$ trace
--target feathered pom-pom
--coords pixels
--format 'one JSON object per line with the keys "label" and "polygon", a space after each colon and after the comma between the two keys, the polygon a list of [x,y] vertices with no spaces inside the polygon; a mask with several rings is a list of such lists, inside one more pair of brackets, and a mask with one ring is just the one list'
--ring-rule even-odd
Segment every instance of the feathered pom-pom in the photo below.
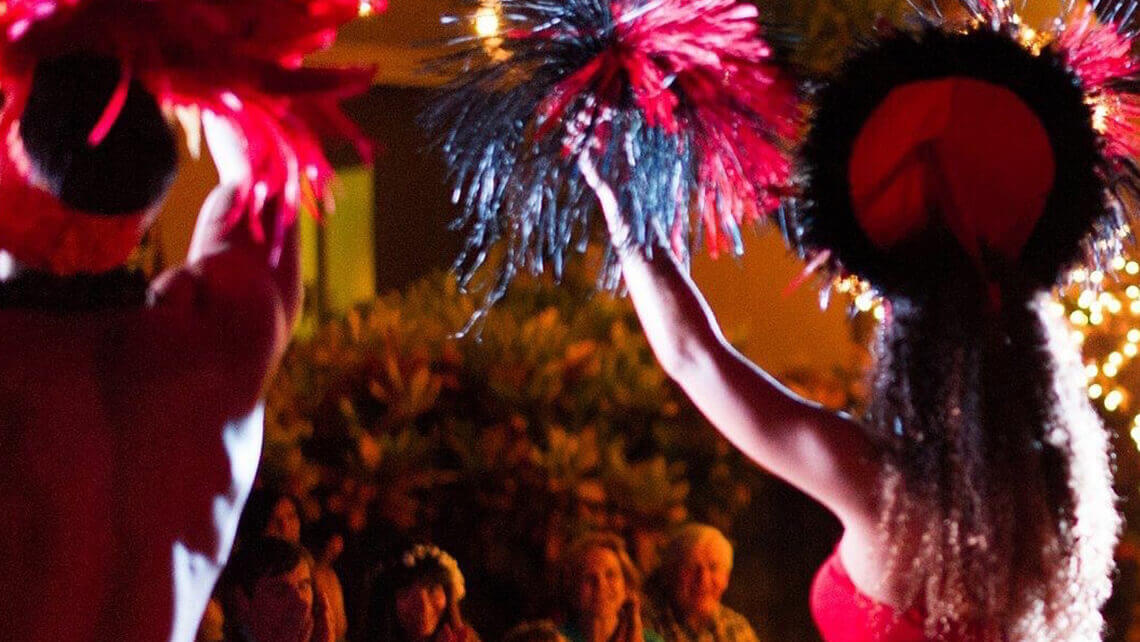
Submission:
{"label": "feathered pom-pom", "polygon": [[[371,69],[307,69],[300,66],[303,55],[332,44],[338,26],[358,15],[362,8],[361,0],[8,0],[0,17],[0,83],[7,99],[5,110],[21,110],[37,61],[76,52],[108,55],[123,63],[123,81],[89,138],[94,146],[113,125],[131,79],[139,79],[164,109],[183,125],[193,152],[200,138],[201,114],[208,111],[230,122],[244,136],[252,174],[248,184],[242,186],[229,222],[234,225],[244,217],[257,239],[271,238],[277,257],[283,234],[303,205],[316,214],[322,209],[332,171],[319,145],[318,134],[334,134],[354,139],[364,160],[372,158],[367,141],[339,110],[338,100],[367,89],[373,73]],[[276,203],[273,231],[262,230],[263,209],[268,202]],[[363,3],[373,10],[383,10],[387,0],[369,0]]]}
{"label": "feathered pom-pom", "polygon": [[[456,266],[467,281],[496,245],[504,245],[498,280],[488,293],[488,306],[503,294],[516,269],[543,270],[549,261],[557,277],[569,248],[583,249],[590,238],[593,200],[579,174],[575,160],[584,152],[592,155],[604,177],[613,183],[634,242],[644,247],[666,242],[678,256],[687,257],[694,217],[710,252],[742,251],[740,229],[775,205],[790,171],[784,141],[795,132],[796,102],[793,87],[773,63],[771,49],[760,37],[756,7],[730,0],[502,0],[501,8],[506,27],[492,38],[457,38],[458,51],[434,64],[435,70],[459,76],[424,118],[449,162],[462,217],[454,225],[467,233],[467,245]],[[470,25],[469,18],[451,17],[454,22]]]}

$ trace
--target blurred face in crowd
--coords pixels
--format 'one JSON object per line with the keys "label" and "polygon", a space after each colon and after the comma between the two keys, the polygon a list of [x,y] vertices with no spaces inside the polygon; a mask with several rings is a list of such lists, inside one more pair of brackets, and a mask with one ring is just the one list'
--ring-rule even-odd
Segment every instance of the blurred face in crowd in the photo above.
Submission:
{"label": "blurred face in crowd", "polygon": [[279,538],[295,544],[300,543],[300,519],[296,506],[293,501],[287,498],[282,498],[276,503],[265,530],[264,535]]}
{"label": "blurred face in crowd", "polygon": [[591,617],[615,617],[627,598],[628,593],[625,579],[618,556],[609,549],[597,547],[589,549],[583,554],[577,587],[577,601],[581,615]]}
{"label": "blurred face in crowd", "polygon": [[409,587],[399,590],[396,595],[396,612],[398,623],[409,639],[418,640],[430,638],[439,627],[447,607],[447,595],[443,586],[433,583],[416,583]]}
{"label": "blurred face in crowd", "polygon": [[675,606],[686,618],[711,618],[716,612],[728,584],[731,570],[731,550],[726,543],[712,538],[703,538],[695,543],[684,557],[676,571],[674,600]]}
{"label": "blurred face in crowd", "polygon": [[249,629],[258,640],[279,640],[283,642],[308,642],[314,630],[313,607],[314,595],[311,571],[308,563],[303,560],[291,571],[280,575],[264,577],[257,580],[243,614]]}

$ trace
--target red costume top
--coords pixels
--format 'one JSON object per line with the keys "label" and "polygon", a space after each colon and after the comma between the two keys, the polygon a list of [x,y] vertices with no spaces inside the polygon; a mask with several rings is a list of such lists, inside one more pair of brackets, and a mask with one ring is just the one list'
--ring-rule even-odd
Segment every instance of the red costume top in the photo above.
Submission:
{"label": "red costume top", "polygon": [[927,639],[924,632],[922,613],[916,608],[901,614],[891,606],[883,604],[864,594],[855,586],[843,565],[837,548],[816,574],[812,586],[810,600],[810,611],[825,642],[922,642]]}

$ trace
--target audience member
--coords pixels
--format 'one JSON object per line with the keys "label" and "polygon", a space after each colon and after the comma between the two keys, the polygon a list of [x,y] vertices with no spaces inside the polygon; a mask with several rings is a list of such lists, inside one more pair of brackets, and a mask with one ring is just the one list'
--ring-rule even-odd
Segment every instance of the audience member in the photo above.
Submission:
{"label": "audience member", "polygon": [[473,629],[464,623],[460,613],[459,604],[465,595],[464,579],[454,558],[434,545],[420,545],[414,546],[382,566],[375,575],[368,607],[363,640],[367,642],[478,642],[479,638]]}
{"label": "audience member", "polygon": [[582,537],[571,544],[564,559],[564,590],[569,603],[570,619],[559,631],[571,642],[661,642],[660,636],[643,626],[639,598],[640,577],[630,558],[620,537],[610,533],[593,533]]}
{"label": "audience member", "polygon": [[669,642],[757,642],[758,638],[747,618],[720,603],[728,584],[733,563],[733,546],[716,527],[700,524],[689,524],[681,528],[670,540],[663,555],[662,564],[651,580],[648,592],[649,604],[646,620]]}

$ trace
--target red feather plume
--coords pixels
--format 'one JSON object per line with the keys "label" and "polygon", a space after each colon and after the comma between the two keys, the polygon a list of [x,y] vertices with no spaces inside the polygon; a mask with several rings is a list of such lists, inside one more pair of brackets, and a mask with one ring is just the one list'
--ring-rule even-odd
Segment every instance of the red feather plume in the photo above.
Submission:
{"label": "red feather plume", "polygon": [[[193,145],[198,139],[201,113],[209,112],[231,123],[244,137],[252,173],[248,184],[242,186],[228,223],[235,224],[244,217],[258,239],[268,236],[261,227],[262,211],[269,200],[278,202],[272,238],[277,256],[284,230],[294,221],[301,206],[318,213],[325,202],[332,171],[319,145],[319,134],[335,134],[354,140],[363,159],[372,158],[368,142],[339,110],[338,100],[365,90],[370,84],[372,69],[313,69],[300,67],[303,55],[331,45],[339,25],[359,15],[361,0],[9,0],[0,19],[0,85],[5,94],[7,113],[20,114],[37,61],[78,51],[109,56],[121,61],[124,77],[89,140],[96,145],[114,123],[132,78],[141,81],[168,113],[177,113]],[[367,6],[379,12],[387,0],[370,0]]]}

